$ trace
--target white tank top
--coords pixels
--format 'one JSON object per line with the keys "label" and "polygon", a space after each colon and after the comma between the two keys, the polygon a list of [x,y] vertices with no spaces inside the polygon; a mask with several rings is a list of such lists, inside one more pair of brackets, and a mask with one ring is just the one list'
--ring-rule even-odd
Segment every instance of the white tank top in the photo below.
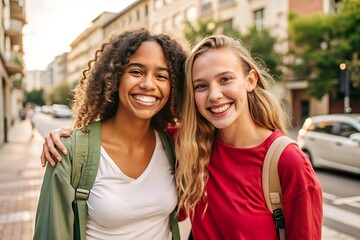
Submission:
{"label": "white tank top", "polygon": [[100,239],[113,240],[111,239],[132,240],[138,239],[145,240],[160,240],[171,239],[171,235],[169,221],[169,215],[176,206],[177,201],[174,177],[171,173],[171,167],[168,160],[163,146],[157,132],[156,133],[156,146],[149,164],[143,173],[136,180],[125,175],[117,166],[102,147],[99,167],[94,185],[90,192],[89,198],[87,202],[88,210],[87,235],[88,240]]}

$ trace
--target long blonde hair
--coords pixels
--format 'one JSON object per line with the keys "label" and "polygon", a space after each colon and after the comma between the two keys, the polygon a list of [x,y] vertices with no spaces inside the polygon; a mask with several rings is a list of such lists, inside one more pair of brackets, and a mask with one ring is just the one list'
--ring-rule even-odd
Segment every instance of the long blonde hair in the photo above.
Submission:
{"label": "long blonde hair", "polygon": [[258,75],[258,80],[257,85],[253,91],[248,93],[248,104],[251,116],[257,125],[271,130],[278,129],[286,132],[286,124],[288,120],[279,100],[270,92],[270,83],[274,82],[271,76],[260,64],[255,62],[251,56],[249,50],[239,41],[223,35],[216,35],[207,37],[198,43],[192,50],[185,63],[186,84],[184,91],[185,100],[182,109],[182,117],[181,126],[175,140],[177,161],[176,181],[178,189],[179,198],[179,209],[184,209],[189,217],[194,213],[196,205],[202,198],[206,201],[207,192],[205,188],[208,177],[208,168],[214,135],[216,129],[203,117],[200,114],[196,107],[193,87],[192,70],[194,62],[198,56],[207,51],[213,49],[229,48],[238,56],[241,62],[245,74],[249,73],[251,69],[255,70]]}

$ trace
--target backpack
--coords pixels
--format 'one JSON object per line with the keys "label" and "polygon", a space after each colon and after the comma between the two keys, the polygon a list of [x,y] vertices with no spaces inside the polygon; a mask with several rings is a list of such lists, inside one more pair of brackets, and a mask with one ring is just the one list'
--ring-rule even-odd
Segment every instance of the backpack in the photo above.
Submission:
{"label": "backpack", "polygon": [[266,201],[267,206],[273,215],[278,234],[280,240],[285,240],[285,223],[283,214],[282,195],[282,191],[277,168],[278,164],[279,158],[285,148],[290,144],[297,144],[297,142],[286,136],[280,136],[271,144],[266,154],[264,161],[262,172],[262,182],[263,194]]}
{"label": "backpack", "polygon": [[[99,121],[88,126],[88,131],[75,130],[73,133],[74,138],[73,145],[73,150],[74,154],[72,164],[72,171],[71,184],[76,191],[75,194],[75,199],[73,203],[74,217],[75,215],[74,224],[74,239],[78,240],[86,238],[86,226],[85,222],[87,218],[87,206],[86,202],[88,198],[96,177],[98,169],[100,157],[100,149],[101,141],[100,133],[101,125]],[[159,135],[165,149],[167,157],[170,163],[172,169],[172,173],[174,173],[175,167],[175,159],[172,142],[166,131],[159,131]],[[171,231],[172,229],[173,240],[180,240],[180,233],[178,223],[176,216],[176,209],[170,214]]]}

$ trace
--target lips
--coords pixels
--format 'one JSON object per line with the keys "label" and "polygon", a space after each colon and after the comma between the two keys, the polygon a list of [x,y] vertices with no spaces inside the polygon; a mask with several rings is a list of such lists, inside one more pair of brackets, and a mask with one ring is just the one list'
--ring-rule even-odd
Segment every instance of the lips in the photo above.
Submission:
{"label": "lips", "polygon": [[156,102],[158,98],[151,96],[145,95],[141,95],[136,94],[132,95],[135,100],[145,103],[152,103]]}
{"label": "lips", "polygon": [[230,108],[231,104],[230,103],[217,107],[212,107],[208,108],[210,111],[216,114],[219,114],[224,112]]}

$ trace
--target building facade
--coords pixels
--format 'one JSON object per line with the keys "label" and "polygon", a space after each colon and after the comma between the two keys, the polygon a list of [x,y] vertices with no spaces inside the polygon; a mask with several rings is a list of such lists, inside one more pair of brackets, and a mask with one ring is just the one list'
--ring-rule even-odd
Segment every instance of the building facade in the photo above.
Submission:
{"label": "building facade", "polygon": [[24,69],[23,54],[22,28],[26,22],[25,17],[24,0],[4,0],[0,2],[0,72],[0,145],[7,141],[7,134],[8,130],[14,123],[18,119],[18,115],[20,110],[23,98],[22,90],[23,86]]}
{"label": "building facade", "polygon": [[[195,24],[199,20],[214,19],[245,34],[252,26],[259,30],[267,28],[277,40],[276,51],[286,54],[291,46],[288,40],[289,24],[288,19],[289,13],[294,12],[301,16],[306,16],[316,13],[336,13],[338,0],[306,0],[302,1],[290,0],[188,0],[184,1],[178,0],[135,0],[131,5],[117,13],[103,13],[94,20],[91,27],[85,30],[73,41],[67,59],[67,81],[73,82],[82,78],[82,73],[87,67],[88,61],[93,59],[95,51],[100,47],[102,42],[114,34],[122,31],[144,27],[155,33],[166,33],[178,39],[183,45],[185,49],[189,49],[189,44],[184,36],[185,20]],[[281,83],[274,87],[274,91],[278,94],[287,107],[289,113],[293,118],[293,124],[298,127],[307,116],[329,113],[333,111],[331,107],[332,102],[329,96],[324,96],[322,100],[318,101],[310,97],[307,93],[307,79],[296,80],[285,74]]]}

